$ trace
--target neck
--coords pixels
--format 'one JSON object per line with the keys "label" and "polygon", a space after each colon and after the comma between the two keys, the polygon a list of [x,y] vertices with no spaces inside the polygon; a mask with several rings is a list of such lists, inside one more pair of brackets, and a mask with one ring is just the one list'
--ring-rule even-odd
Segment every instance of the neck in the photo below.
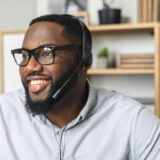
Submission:
{"label": "neck", "polygon": [[77,117],[80,112],[85,104],[86,103],[88,91],[87,90],[86,81],[77,83],[56,105],[56,109],[52,110],[45,115],[50,121],[56,125],[61,128],[68,124],[70,122]]}

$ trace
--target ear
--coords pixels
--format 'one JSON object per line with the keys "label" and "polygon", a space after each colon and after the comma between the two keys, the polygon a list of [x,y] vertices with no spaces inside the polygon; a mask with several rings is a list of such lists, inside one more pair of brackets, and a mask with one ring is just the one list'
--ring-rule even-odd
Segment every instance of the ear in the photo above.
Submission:
{"label": "ear", "polygon": [[79,72],[83,74],[87,75],[87,72],[90,67],[91,66],[83,66],[79,68]]}

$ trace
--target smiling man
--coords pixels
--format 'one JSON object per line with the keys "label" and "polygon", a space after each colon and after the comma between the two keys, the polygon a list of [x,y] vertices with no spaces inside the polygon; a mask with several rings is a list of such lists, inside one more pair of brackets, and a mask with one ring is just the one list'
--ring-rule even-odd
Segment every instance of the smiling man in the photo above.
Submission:
{"label": "smiling man", "polygon": [[[76,35],[78,31],[75,30],[73,33],[69,33],[72,31],[67,31],[67,28],[57,23],[42,21],[37,22],[33,21],[30,27],[25,36],[22,49],[16,49],[12,51],[12,52],[16,61],[16,55],[19,59],[20,54],[18,53],[22,53],[23,59],[20,64],[20,73],[25,90],[26,96],[26,103],[27,109],[36,114],[45,114],[50,117],[54,123],[62,127],[62,126],[66,125],[66,118],[68,118],[68,112],[72,110],[72,115],[71,120],[80,110],[85,102],[84,100],[86,80],[85,79],[86,72],[86,68],[81,68],[83,64],[82,64],[79,58],[81,50],[81,45],[80,40],[81,34],[78,38]],[[60,90],[62,90],[57,97],[58,98],[53,98],[54,94],[57,94],[62,85],[66,85]],[[57,115],[59,120],[54,119],[53,114]],[[53,112],[48,112],[49,110],[53,110]],[[62,20],[65,19],[65,15]],[[71,98],[75,100],[71,101]],[[77,108],[73,107],[77,105]],[[71,37],[70,34],[73,34]],[[76,109],[79,108],[79,111]],[[66,80],[69,79],[69,81]]]}
{"label": "smiling man", "polygon": [[14,49],[11,51],[15,61],[19,66],[20,73],[24,89],[22,89],[0,96],[0,160],[94,160],[160,160],[160,120],[150,112],[141,104],[119,93],[114,92],[102,89],[95,89],[86,79],[86,73],[92,62],[91,44],[91,35],[85,24],[72,16],[66,15],[45,15],[32,20],[28,29],[25,35],[22,48]]}

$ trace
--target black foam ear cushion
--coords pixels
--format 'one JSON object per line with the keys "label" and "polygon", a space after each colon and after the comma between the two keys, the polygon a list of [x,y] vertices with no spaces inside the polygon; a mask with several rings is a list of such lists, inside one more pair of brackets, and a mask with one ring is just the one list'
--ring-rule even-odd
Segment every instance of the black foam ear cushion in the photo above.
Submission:
{"label": "black foam ear cushion", "polygon": [[92,52],[91,51],[87,51],[86,43],[87,41],[85,33],[86,34],[85,24],[80,20],[76,17],[72,16],[70,17],[78,21],[81,27],[82,31],[82,51],[80,59],[82,66],[90,66],[92,63]]}
{"label": "black foam ear cushion", "polygon": [[83,53],[83,57],[82,61],[84,62],[82,62],[84,66],[90,66],[92,63],[92,52],[90,51],[86,51],[88,52]]}
{"label": "black foam ear cushion", "polygon": [[80,22],[82,29],[82,65],[87,66],[91,65],[92,61],[92,54],[90,50],[87,50],[87,45],[86,47],[87,39],[85,33],[86,35],[86,31],[83,23]]}

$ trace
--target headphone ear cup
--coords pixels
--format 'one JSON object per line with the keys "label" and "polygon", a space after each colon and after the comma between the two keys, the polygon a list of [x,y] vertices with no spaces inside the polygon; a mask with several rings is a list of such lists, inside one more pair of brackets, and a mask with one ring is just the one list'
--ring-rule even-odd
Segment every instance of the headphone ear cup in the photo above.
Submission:
{"label": "headphone ear cup", "polygon": [[84,24],[81,23],[82,31],[82,45],[83,43],[82,48],[83,46],[82,51],[82,59],[81,57],[82,61],[82,65],[86,67],[91,65],[92,63],[92,54],[91,50],[88,49],[87,45],[86,30]]}
{"label": "headphone ear cup", "polygon": [[83,53],[82,61],[82,65],[84,65],[86,67],[91,65],[92,63],[92,52],[90,51],[85,51],[87,52]]}
{"label": "headphone ear cup", "polygon": [[86,33],[85,24],[80,20],[73,16],[72,18],[78,21],[81,27],[82,31],[82,51],[80,55],[79,59],[81,63],[81,65],[86,67],[91,65],[92,63],[92,52],[89,50],[87,50],[86,41],[87,43]]}

